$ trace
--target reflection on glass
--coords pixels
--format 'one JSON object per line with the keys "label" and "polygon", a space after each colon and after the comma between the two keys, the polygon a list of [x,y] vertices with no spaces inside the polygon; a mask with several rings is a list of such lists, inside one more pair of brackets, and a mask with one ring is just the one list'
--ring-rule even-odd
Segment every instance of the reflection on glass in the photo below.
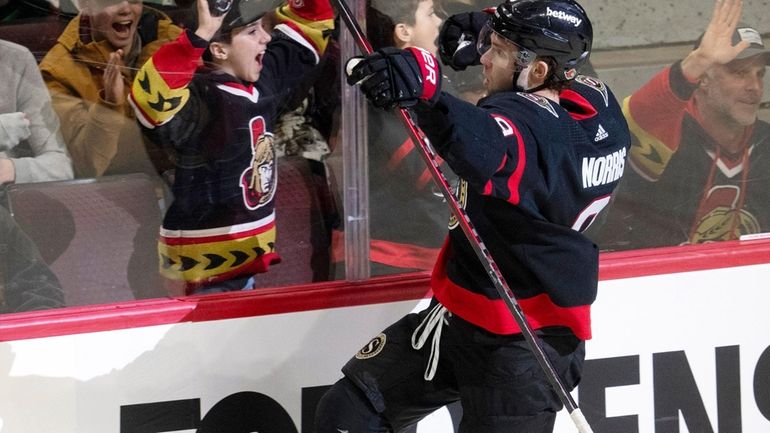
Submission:
{"label": "reflection on glass", "polygon": [[[766,153],[770,137],[770,124],[757,118],[764,93],[764,79],[770,56],[758,31],[742,22],[733,28],[710,25],[687,57],[662,70],[624,101],[624,111],[634,136],[624,177],[598,240],[601,248],[613,250],[692,244],[739,239],[743,236],[770,231],[770,189],[766,188],[770,167]],[[718,30],[729,36],[719,38]],[[715,53],[727,53],[720,57]]]}
{"label": "reflection on glass", "polygon": [[[343,174],[333,162],[347,148],[340,138],[340,60],[336,32],[327,36],[317,59],[305,45],[274,36],[291,12],[276,20],[268,13],[262,30],[241,25],[256,43],[232,54],[239,37],[219,41],[232,64],[216,62],[221,51],[205,50],[193,36],[198,26],[194,1],[0,1],[0,52],[3,57],[0,113],[0,182],[4,184],[2,213],[10,228],[0,246],[30,239],[40,259],[32,257],[44,294],[13,281],[10,267],[2,281],[3,312],[71,305],[97,304],[250,287],[274,287],[344,278],[342,232],[346,215],[341,203]],[[658,38],[659,15],[639,13],[624,23],[622,41],[596,35],[590,75],[597,74],[625,99],[624,112],[635,136],[623,179],[609,207],[588,230],[603,251],[722,241],[770,231],[767,149],[770,133],[766,80],[768,49],[760,36],[770,30],[755,20],[757,5],[743,4],[742,21],[729,39],[732,46],[744,40],[748,47],[733,58],[694,74],[688,66],[699,29],[706,29],[705,19]],[[371,275],[430,270],[448,231],[449,210],[400,122],[393,114],[371,109],[368,114]],[[493,0],[359,0],[366,5],[366,30],[375,48],[419,46],[435,53],[440,26],[448,15],[497,5]],[[479,65],[459,72],[444,66],[442,89],[472,103],[484,96]],[[196,54],[181,62],[167,52],[149,67],[147,62],[165,44],[174,43],[183,34]],[[587,4],[598,34],[607,35],[612,12]],[[297,58],[283,59],[263,47],[287,45]],[[690,17],[691,11],[683,3],[669,12],[677,19]],[[712,38],[704,38],[699,50],[715,49]],[[272,10],[277,1],[251,2]],[[672,45],[681,48],[675,57],[665,53]],[[30,92],[11,98],[11,89]],[[133,85],[135,108],[128,102]],[[628,46],[647,51],[641,57]],[[454,186],[456,177],[443,165]]]}
{"label": "reflection on glass", "polygon": [[[371,274],[375,275],[431,269],[446,234],[449,217],[449,210],[440,192],[435,186],[417,148],[394,113],[376,109],[369,105],[368,116],[369,134],[368,138],[370,185],[370,227],[371,237],[370,248]],[[375,49],[391,46],[398,48],[420,47],[437,55],[437,39],[444,14],[433,0],[413,1],[370,0],[367,5],[367,33]]]}
{"label": "reflection on glass", "polygon": [[275,143],[276,119],[286,99],[307,80],[327,48],[333,13],[328,3],[308,0],[272,10],[269,1],[240,1],[222,18],[212,17],[205,3],[198,10],[197,28],[186,31],[181,37],[157,51],[141,69],[134,80],[130,98],[145,133],[154,141],[174,150],[176,160],[171,188],[173,199],[164,217],[159,244],[161,272],[165,278],[182,283],[186,294],[200,294],[252,289],[262,273],[281,272],[269,268],[282,262],[276,240],[281,221],[276,216],[276,197],[279,193]]}
{"label": "reflection on glass", "polygon": [[[164,296],[269,287],[329,279],[329,216],[334,214],[323,165],[333,127],[331,119],[338,103],[335,63],[323,53],[329,45],[332,13],[328,4],[317,5],[310,1],[274,9],[275,1],[240,1],[224,24],[211,27],[212,18],[193,14],[194,4],[81,1],[74,17],[52,4],[44,4],[51,14],[22,15],[0,5],[9,27],[0,26],[0,34],[22,42],[38,32],[35,49],[45,49],[38,68],[30,53],[4,65],[30,70],[38,74],[39,89],[51,105],[49,120],[61,120],[61,136],[56,134],[54,121],[48,138],[57,138],[70,173],[81,181],[40,183],[21,189],[20,175],[5,193],[15,222],[23,224],[41,251],[42,262],[65,293],[57,305],[79,305]],[[10,131],[14,141],[26,145],[30,135],[36,138],[38,121],[19,108],[3,105],[8,114],[2,131]],[[14,300],[15,293],[0,290]]]}

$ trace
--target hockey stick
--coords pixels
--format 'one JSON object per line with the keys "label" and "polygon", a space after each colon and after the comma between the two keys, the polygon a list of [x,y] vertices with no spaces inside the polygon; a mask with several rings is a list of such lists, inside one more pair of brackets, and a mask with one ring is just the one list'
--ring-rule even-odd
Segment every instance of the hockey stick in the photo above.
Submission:
{"label": "hockey stick", "polygon": [[[574,400],[562,382],[543,350],[537,337],[527,322],[523,312],[492,256],[481,239],[465,211],[459,204],[439,166],[436,155],[424,134],[415,123],[408,109],[399,108],[396,112],[413,141],[418,144],[420,154],[427,166],[435,183],[439,187],[451,210],[499,294],[507,306],[521,330],[533,354],[541,367],[552,387],[567,410],[576,427],[580,433],[593,433],[592,429]],[[372,47],[352,13],[345,0],[332,0],[360,50],[367,55],[373,52]]]}

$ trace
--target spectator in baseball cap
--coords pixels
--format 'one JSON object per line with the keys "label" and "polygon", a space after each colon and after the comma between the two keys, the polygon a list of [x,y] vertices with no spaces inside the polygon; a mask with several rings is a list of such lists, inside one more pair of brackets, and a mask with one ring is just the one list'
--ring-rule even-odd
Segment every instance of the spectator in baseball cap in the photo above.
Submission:
{"label": "spectator in baseball cap", "polygon": [[[748,44],[745,49],[739,52],[735,58],[736,60],[749,58],[760,55],[765,60],[766,64],[770,64],[770,51],[767,50],[760,33],[755,29],[743,22],[739,22],[732,34],[731,42],[733,46],[736,46]],[[693,49],[697,49],[700,45],[704,35],[700,35]]]}
{"label": "spectator in baseball cap", "polygon": [[682,60],[663,70],[625,101],[624,112],[635,139],[629,154],[629,167],[608,216],[608,225],[598,243],[604,249],[621,249],[689,244],[738,239],[746,235],[770,231],[770,189],[764,180],[770,170],[770,124],[757,118],[763,98],[766,69],[770,61],[770,53],[757,30],[741,22],[742,3],[738,0],[716,1],[711,21],[691,52]]}

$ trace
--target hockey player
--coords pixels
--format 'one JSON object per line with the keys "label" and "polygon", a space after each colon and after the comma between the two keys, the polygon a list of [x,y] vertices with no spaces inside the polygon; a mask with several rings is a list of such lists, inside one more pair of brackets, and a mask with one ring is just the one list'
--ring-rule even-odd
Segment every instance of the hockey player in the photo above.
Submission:
{"label": "hockey player", "polygon": [[[584,356],[584,340],[591,338],[590,307],[596,296],[598,272],[598,248],[581,233],[606,204],[622,173],[630,136],[621,110],[610,90],[599,80],[576,75],[576,69],[589,57],[593,30],[584,9],[572,0],[517,0],[499,5],[478,35],[467,30],[478,43],[487,96],[475,106],[441,92],[437,60],[424,50],[382,50],[356,61],[348,82],[358,82],[369,99],[381,107],[414,107],[420,124],[438,152],[462,179],[456,194],[517,297],[532,328],[540,335],[544,350],[566,387],[572,389],[580,380]],[[464,409],[460,432],[551,432],[561,404],[530,351],[516,323],[460,229],[453,228],[433,270],[431,282],[434,298],[427,310],[405,316],[369,342],[342,369],[344,376],[321,398],[316,419],[316,433],[401,431],[447,403],[460,400]],[[459,40],[439,40],[450,52]]]}
{"label": "hockey player", "polygon": [[[281,102],[318,62],[325,49],[333,22],[333,13],[327,0],[293,1],[274,10],[270,15],[274,37],[265,29],[262,18],[272,2],[268,0],[237,0],[225,16],[212,16],[205,0],[198,0],[198,25],[195,31],[187,30],[177,40],[162,47],[135,77],[130,97],[146,133],[155,141],[165,145],[173,152],[176,165],[172,189],[175,198],[164,218],[159,241],[161,272],[169,278],[185,282],[188,293],[251,289],[254,274],[264,272],[280,258],[274,249],[276,233],[274,205],[277,177],[272,131]],[[198,68],[202,56],[206,65]]]}

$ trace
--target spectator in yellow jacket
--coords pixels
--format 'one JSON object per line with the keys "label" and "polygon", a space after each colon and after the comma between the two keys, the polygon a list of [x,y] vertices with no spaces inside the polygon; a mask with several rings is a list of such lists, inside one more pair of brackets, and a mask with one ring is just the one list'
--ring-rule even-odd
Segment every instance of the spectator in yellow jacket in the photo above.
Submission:
{"label": "spectator in yellow jacket", "polygon": [[149,142],[147,148],[135,120],[134,114],[127,101],[127,93],[135,73],[161,45],[178,37],[182,30],[173,24],[169,17],[159,11],[144,6],[141,0],[81,0],[81,13],[72,20],[40,63],[41,72],[52,96],[54,109],[60,117],[62,134],[72,157],[76,177],[95,177],[105,175],[138,172],[154,173],[156,169],[151,162],[157,163],[161,172],[166,164],[163,152],[155,152]]}

